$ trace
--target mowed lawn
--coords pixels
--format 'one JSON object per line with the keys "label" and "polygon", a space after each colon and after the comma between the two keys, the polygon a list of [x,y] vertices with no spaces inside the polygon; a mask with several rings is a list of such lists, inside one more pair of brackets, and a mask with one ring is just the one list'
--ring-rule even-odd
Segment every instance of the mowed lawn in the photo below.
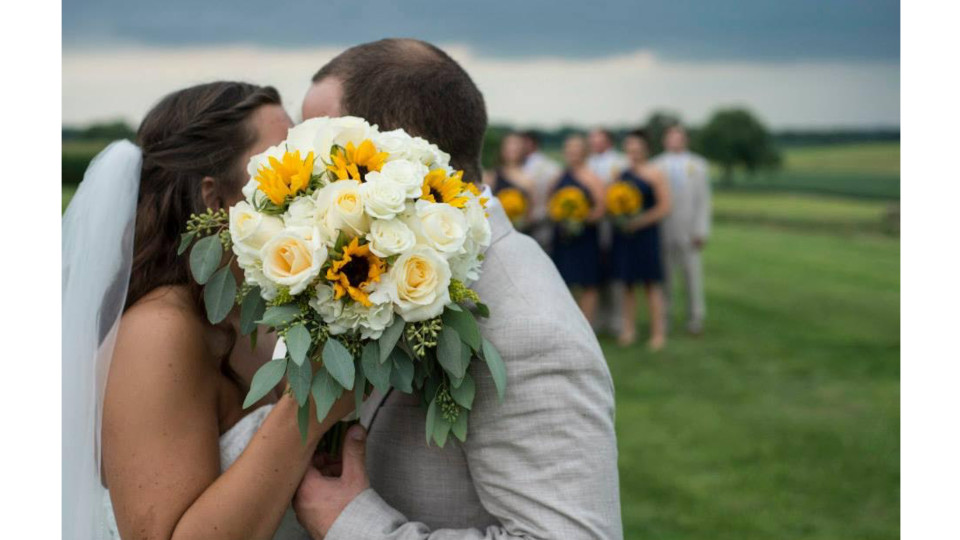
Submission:
{"label": "mowed lawn", "polygon": [[706,283],[709,313],[706,335],[694,339],[677,332],[664,352],[651,355],[641,344],[620,350],[610,338],[602,339],[616,388],[623,521],[627,538],[660,539],[875,539],[899,537],[899,239],[878,234],[856,235],[799,232],[778,227],[720,223],[706,252]]}

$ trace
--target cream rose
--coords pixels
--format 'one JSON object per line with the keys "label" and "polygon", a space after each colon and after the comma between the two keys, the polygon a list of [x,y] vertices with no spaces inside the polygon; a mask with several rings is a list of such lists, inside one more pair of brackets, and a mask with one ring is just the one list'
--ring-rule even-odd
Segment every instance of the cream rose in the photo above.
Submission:
{"label": "cream rose", "polygon": [[352,180],[339,180],[324,187],[317,193],[318,223],[323,230],[321,234],[326,238],[336,238],[339,230],[352,237],[362,236],[369,231],[370,221],[365,210],[359,182]]}
{"label": "cream rose", "polygon": [[384,258],[400,254],[412,248],[416,243],[416,238],[412,230],[400,220],[373,220],[367,238],[370,244],[370,250],[379,257]]}
{"label": "cream rose", "polygon": [[291,294],[300,294],[319,274],[321,267],[327,259],[327,249],[317,238],[307,239],[295,232],[287,230],[268,241],[261,249],[262,269],[265,278],[278,286],[288,287]]}
{"label": "cream rose", "polygon": [[376,219],[388,220],[393,218],[405,209],[406,193],[401,185],[379,175],[375,178],[371,178],[372,174],[367,174],[367,181],[360,186],[360,193],[363,199],[364,207],[368,215]]}
{"label": "cream rose", "polygon": [[416,198],[421,194],[424,178],[429,172],[428,168],[423,164],[418,161],[400,160],[386,162],[379,172],[375,171],[368,173],[366,178],[368,182],[374,182],[384,180],[388,180],[401,186],[408,198]]}
{"label": "cream rose", "polygon": [[424,246],[417,246],[397,259],[389,272],[385,281],[381,285],[394,304],[396,310],[406,322],[416,322],[426,320],[440,315],[446,304],[450,303],[449,290],[451,272],[447,261],[434,249]]}
{"label": "cream rose", "polygon": [[241,201],[229,209],[229,230],[233,245],[233,250],[238,258],[247,261],[257,258],[263,245],[274,236],[282,232],[284,224],[279,218],[258,212],[247,202]]}
{"label": "cream rose", "polygon": [[478,199],[474,197],[469,199],[465,206],[470,239],[474,241],[479,247],[481,252],[490,246],[492,232],[486,212]]}
{"label": "cream rose", "polygon": [[421,200],[416,203],[416,219],[420,222],[417,232],[426,244],[448,257],[461,253],[468,230],[466,219],[462,211],[446,203],[432,203],[428,201]]}

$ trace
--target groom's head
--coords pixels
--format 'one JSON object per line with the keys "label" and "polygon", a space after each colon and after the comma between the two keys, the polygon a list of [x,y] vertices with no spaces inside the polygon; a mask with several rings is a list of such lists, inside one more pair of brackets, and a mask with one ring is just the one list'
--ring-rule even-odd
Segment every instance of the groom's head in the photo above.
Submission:
{"label": "groom's head", "polygon": [[386,39],[351,47],[317,71],[303,104],[303,118],[350,115],[361,117],[385,130],[402,128],[411,134],[425,138],[450,154],[452,167],[464,170],[465,179],[477,182],[481,179],[480,156],[487,118],[482,94],[461,66],[440,49],[423,41],[408,39]]}

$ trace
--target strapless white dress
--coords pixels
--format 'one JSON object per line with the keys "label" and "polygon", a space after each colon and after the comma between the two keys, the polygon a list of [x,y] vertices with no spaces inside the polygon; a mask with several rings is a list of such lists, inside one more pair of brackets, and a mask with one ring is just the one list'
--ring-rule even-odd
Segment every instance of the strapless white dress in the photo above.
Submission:
{"label": "strapless white dress", "polygon": [[[221,473],[232,465],[249,443],[273,407],[271,404],[259,408],[244,417],[220,437],[219,443],[220,453]],[[288,508],[274,536],[274,540],[309,540],[310,536],[300,525],[292,508]],[[109,538],[120,539],[108,491],[104,493],[104,501]]]}

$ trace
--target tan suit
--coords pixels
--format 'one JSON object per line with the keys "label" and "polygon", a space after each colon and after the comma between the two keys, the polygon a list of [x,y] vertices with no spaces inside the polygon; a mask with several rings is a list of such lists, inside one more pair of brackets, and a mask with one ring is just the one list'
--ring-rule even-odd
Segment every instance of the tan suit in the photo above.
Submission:
{"label": "tan suit", "polygon": [[509,375],[504,403],[499,403],[491,376],[484,363],[475,361],[470,370],[477,383],[476,401],[471,412],[468,439],[462,444],[451,436],[443,449],[425,443],[425,412],[417,398],[393,390],[384,398],[374,394],[363,407],[361,421],[368,426],[367,465],[372,487],[350,503],[327,534],[326,540],[367,539],[622,539],[612,379],[597,341],[551,261],[530,237],[515,232],[499,204],[489,209],[494,238],[485,258],[482,277],[475,287],[491,311],[491,318],[482,322],[481,331],[501,351]]}
{"label": "tan suit", "polygon": [[662,230],[666,281],[664,289],[668,315],[672,305],[672,276],[678,269],[683,273],[688,302],[688,325],[692,329],[702,325],[706,312],[701,255],[700,250],[694,246],[694,239],[706,240],[709,236],[711,216],[711,197],[708,162],[700,156],[689,152],[665,152],[653,160],[653,164],[666,173],[670,185],[672,209],[663,222]]}

